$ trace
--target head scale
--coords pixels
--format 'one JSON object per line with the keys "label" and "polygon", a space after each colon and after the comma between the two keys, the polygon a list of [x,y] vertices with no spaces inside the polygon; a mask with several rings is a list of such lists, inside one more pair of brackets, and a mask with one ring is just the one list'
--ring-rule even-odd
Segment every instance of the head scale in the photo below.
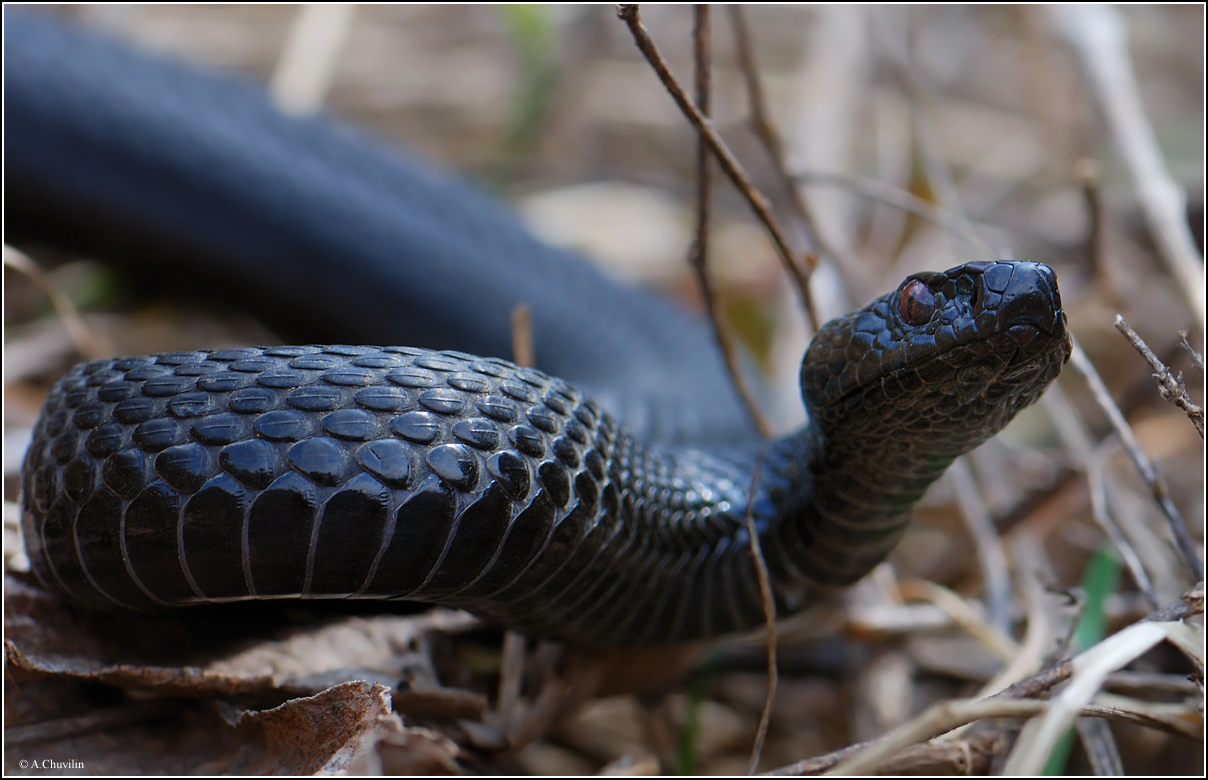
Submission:
{"label": "head scale", "polygon": [[1027,262],[978,262],[957,267],[942,273],[915,274],[895,290],[857,311],[827,323],[812,342],[801,369],[802,392],[812,421],[828,437],[875,437],[884,449],[943,466],[1001,430],[1019,410],[1034,402],[1057,375],[1070,354],[1070,339],[1054,273],[1045,265]]}

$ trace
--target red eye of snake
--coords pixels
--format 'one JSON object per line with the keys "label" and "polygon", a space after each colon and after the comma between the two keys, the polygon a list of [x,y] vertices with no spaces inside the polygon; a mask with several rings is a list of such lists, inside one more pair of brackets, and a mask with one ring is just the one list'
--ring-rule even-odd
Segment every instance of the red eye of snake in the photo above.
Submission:
{"label": "red eye of snake", "polygon": [[907,324],[918,326],[926,323],[931,317],[935,308],[935,298],[928,286],[923,282],[917,279],[909,282],[900,292],[898,300],[898,313]]}

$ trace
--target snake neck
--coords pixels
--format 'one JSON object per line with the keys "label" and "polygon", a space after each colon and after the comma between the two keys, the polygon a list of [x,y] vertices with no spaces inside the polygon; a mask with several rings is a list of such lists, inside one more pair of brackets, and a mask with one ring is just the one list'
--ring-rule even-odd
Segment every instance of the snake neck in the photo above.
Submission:
{"label": "snake neck", "polygon": [[[758,628],[765,620],[750,542],[748,519],[754,524],[769,571],[777,613],[781,618],[807,608],[822,592],[855,582],[890,552],[908,523],[911,506],[953,459],[943,456],[913,461],[887,454],[876,447],[879,438],[837,437],[828,440],[819,427],[811,424],[788,436],[733,449],[676,449],[645,445],[618,429],[612,439],[608,481],[601,502],[616,507],[610,521],[594,524],[590,533],[609,537],[608,544],[582,545],[596,550],[596,560],[578,571],[548,578],[546,587],[528,595],[544,602],[556,591],[581,594],[606,586],[612,595],[594,609],[583,610],[580,599],[568,598],[558,623],[589,643],[597,641],[596,628],[608,625],[613,640],[625,644],[660,643]],[[628,560],[629,575],[610,584],[596,572],[614,567],[614,558]],[[647,612],[626,610],[632,592],[647,594]],[[510,609],[501,616],[513,622],[528,623],[528,616]],[[552,630],[553,625],[535,625],[536,629]]]}
{"label": "snake neck", "polygon": [[907,457],[880,437],[828,437],[814,424],[796,433],[769,443],[753,501],[755,511],[767,519],[760,529],[761,547],[780,598],[788,610],[800,609],[809,600],[811,591],[851,585],[884,559],[896,545],[910,520],[912,507],[956,456],[933,452],[931,457]]}

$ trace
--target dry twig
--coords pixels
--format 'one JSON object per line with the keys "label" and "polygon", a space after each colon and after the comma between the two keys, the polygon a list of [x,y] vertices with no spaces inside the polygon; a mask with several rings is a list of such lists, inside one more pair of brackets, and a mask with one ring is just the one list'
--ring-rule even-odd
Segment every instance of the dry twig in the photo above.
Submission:
{"label": "dry twig", "polygon": [[[794,209],[808,238],[822,253],[843,265],[850,265],[853,261],[829,243],[818,228],[815,218],[789,172],[782,142],[768,115],[762,85],[744,10],[740,5],[728,5],[739,65],[742,72],[746,89],[752,128],[773,162],[773,168],[783,189]],[[811,316],[811,327],[816,333],[819,323],[814,320],[812,311],[806,313]],[[807,272],[812,270],[817,261],[809,261],[807,255]]]}
{"label": "dry twig", "polygon": [[953,490],[966,528],[973,540],[982,574],[989,622],[996,629],[1004,634],[1010,631],[1011,581],[1002,542],[985,502],[979,493],[975,478],[966,458],[961,457],[952,465],[945,477]]}
{"label": "dry twig", "polygon": [[[1100,689],[1107,675],[1164,638],[1181,645],[1183,635],[1195,632],[1180,621],[1193,614],[1203,614],[1203,583],[1175,604],[1129,627],[1073,658],[1046,669],[996,695],[983,699],[944,702],[933,706],[908,723],[869,744],[868,748],[846,759],[833,770],[833,774],[854,774],[870,772],[900,750],[919,741],[931,739],[974,720],[993,717],[1029,717],[1043,713],[1046,726],[1035,747],[1027,751],[1023,773],[1036,773],[1030,762],[1048,755],[1046,747],[1071,719],[1079,714],[1138,722],[1185,736],[1192,736],[1185,723],[1175,720],[1156,718],[1089,704],[1091,696]],[[1051,709],[1053,702],[1025,700],[1041,694],[1062,682],[1077,679],[1077,687],[1070,685],[1061,695],[1061,706]]]}
{"label": "dry twig", "polygon": [[1141,447],[1132,430],[1112,398],[1094,366],[1075,338],[1069,362],[1085,377],[1095,399],[1107,415],[1123,443],[1136,468],[1149,487],[1152,495],[1166,518],[1178,547],[1189,569],[1197,580],[1204,579],[1204,566],[1185,520],[1171,499],[1163,483],[1159,480],[1152,463]]}
{"label": "dry twig", "polygon": [[[964,776],[985,774],[989,769],[992,758],[1002,752],[1005,741],[1000,733],[988,732],[974,735],[967,739],[927,743],[906,748],[878,768],[883,775],[939,776]],[[848,757],[868,748],[873,742],[852,745],[825,755],[805,760],[763,774],[769,776],[809,776],[823,774]]]}
{"label": "dry twig", "polygon": [[1104,266],[1104,214],[1098,169],[1094,161],[1090,159],[1082,159],[1075,165],[1075,171],[1080,183],[1089,218],[1087,241],[1088,251],[1086,256],[1092,278],[1103,272]]}
{"label": "dry twig", "polygon": [[1169,369],[1121,316],[1117,315],[1115,322],[1115,327],[1150,365],[1155,372],[1153,376],[1157,380],[1159,393],[1162,398],[1183,410],[1194,426],[1202,439],[1204,438],[1204,410],[1191,399],[1181,374],[1176,377],[1172,375]]}
{"label": "dry twig", "polygon": [[710,120],[702,114],[676,79],[643,25],[638,5],[621,5],[618,12],[619,16],[627,25],[639,50],[643,54],[679,107],[681,111],[712,150],[723,170],[743,195],[767,230],[786,270],[794,280],[803,305],[808,309],[808,273],[799,266],[767,199],[756,187],[737,159],[719,135]]}
{"label": "dry twig", "polygon": [[1188,354],[1194,365],[1198,368],[1201,373],[1204,371],[1204,363],[1202,355],[1188,342],[1188,330],[1179,330],[1180,340],[1180,344]]}
{"label": "dry twig", "polygon": [[[759,762],[771,718],[778,682],[776,611],[766,561],[763,555],[753,516],[753,501],[747,507],[745,519],[766,622],[767,676],[767,692],[753,749],[748,774],[754,774]],[[748,495],[754,496],[760,479],[766,450],[761,449],[756,462]]]}
{"label": "dry twig", "polygon": [[1120,555],[1134,581],[1152,608],[1157,608],[1156,590],[1136,551],[1112,517],[1108,505],[1108,495],[1105,477],[1106,463],[1109,453],[1114,452],[1116,448],[1105,446],[1097,450],[1087,462],[1087,478],[1090,494],[1092,515]]}
{"label": "dry twig", "polygon": [[[731,378],[748,411],[761,434],[766,437],[771,433],[771,424],[756,402],[754,393],[739,362],[736,347],[730,331],[724,321],[709,264],[709,239],[712,183],[710,169],[710,151],[703,135],[698,135],[697,171],[698,189],[696,238],[690,254],[690,264],[695,274],[708,316]],[[710,10],[708,5],[696,5],[693,35],[695,63],[696,101],[703,115],[708,116],[711,102],[710,44]]]}
{"label": "dry twig", "polygon": [[532,367],[536,364],[531,312],[527,305],[522,303],[517,305],[511,313],[513,363],[522,367]]}

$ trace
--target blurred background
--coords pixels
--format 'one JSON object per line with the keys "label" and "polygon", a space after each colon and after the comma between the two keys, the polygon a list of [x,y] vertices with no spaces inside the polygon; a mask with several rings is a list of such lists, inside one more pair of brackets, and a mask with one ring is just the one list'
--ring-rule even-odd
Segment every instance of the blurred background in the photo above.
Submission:
{"label": "blurred background", "polygon": [[[797,252],[823,255],[812,296],[821,321],[896,286],[907,273],[996,256],[1045,262],[1056,268],[1072,328],[1123,408],[1199,541],[1203,538],[1203,445],[1181,412],[1159,401],[1147,367],[1111,325],[1120,312],[1174,370],[1185,371],[1194,398],[1201,403],[1203,378],[1176,343],[1181,329],[1202,349],[1203,297],[1168,261],[1170,239],[1157,234],[1112,116],[1123,82],[1093,78],[1098,55],[1078,42],[1090,21],[1037,6],[749,7],[744,10],[767,106],[828,252],[810,239],[753,129],[729,12],[713,11],[714,114],[718,129],[777,211]],[[42,7],[145,49],[271,84],[281,103],[301,112],[319,107],[470,177],[512,204],[534,231],[555,243],[578,248],[613,274],[701,306],[686,260],[694,233],[696,136],[640,54],[612,6],[348,6],[344,7],[99,5]],[[851,610],[830,622],[835,659],[785,649],[786,669],[761,768],[775,768],[884,733],[937,698],[969,693],[994,673],[999,661],[935,612],[936,631],[922,634],[894,582],[939,582],[973,601],[983,597],[975,547],[951,485],[934,490],[889,569],[851,597]],[[1162,522],[1078,376],[1068,370],[1059,384],[1065,406],[1036,408],[972,459],[972,481],[1003,539],[1026,534],[1047,552],[1042,581],[1053,588],[1078,586],[1104,536],[1091,516],[1084,471],[1092,451],[1115,486],[1113,505],[1150,544],[1141,561],[1164,605],[1192,584],[1166,537]],[[763,691],[757,646],[733,650],[726,665],[669,695],[600,699],[502,767],[541,773],[590,773],[625,756],[653,756],[662,771],[745,772]],[[1140,103],[1123,109],[1150,127],[1165,171],[1186,200],[1184,219],[1202,257],[1204,150],[1204,19],[1200,5],[1114,7]],[[767,375],[779,428],[800,420],[795,376],[809,330],[770,241],[742,198],[717,175],[711,253],[728,321]],[[275,337],[249,317],[221,305],[141,295],[139,284],[87,259],[22,246],[87,317],[87,325],[115,355],[271,342]],[[10,558],[19,460],[46,386],[79,357],[76,342],[37,284],[5,263],[5,551]],[[1126,772],[1193,772],[1203,749],[1164,732],[1116,725]],[[644,7],[644,21],[679,79],[691,84],[692,10],[686,7]],[[1149,610],[1127,572],[1104,594],[1107,625],[1121,627]],[[1160,655],[1148,662],[1156,673],[1180,672],[1179,659]],[[1078,451],[1063,425],[1082,430],[1091,449]],[[1075,749],[1070,771],[1087,771],[1087,759]]]}

